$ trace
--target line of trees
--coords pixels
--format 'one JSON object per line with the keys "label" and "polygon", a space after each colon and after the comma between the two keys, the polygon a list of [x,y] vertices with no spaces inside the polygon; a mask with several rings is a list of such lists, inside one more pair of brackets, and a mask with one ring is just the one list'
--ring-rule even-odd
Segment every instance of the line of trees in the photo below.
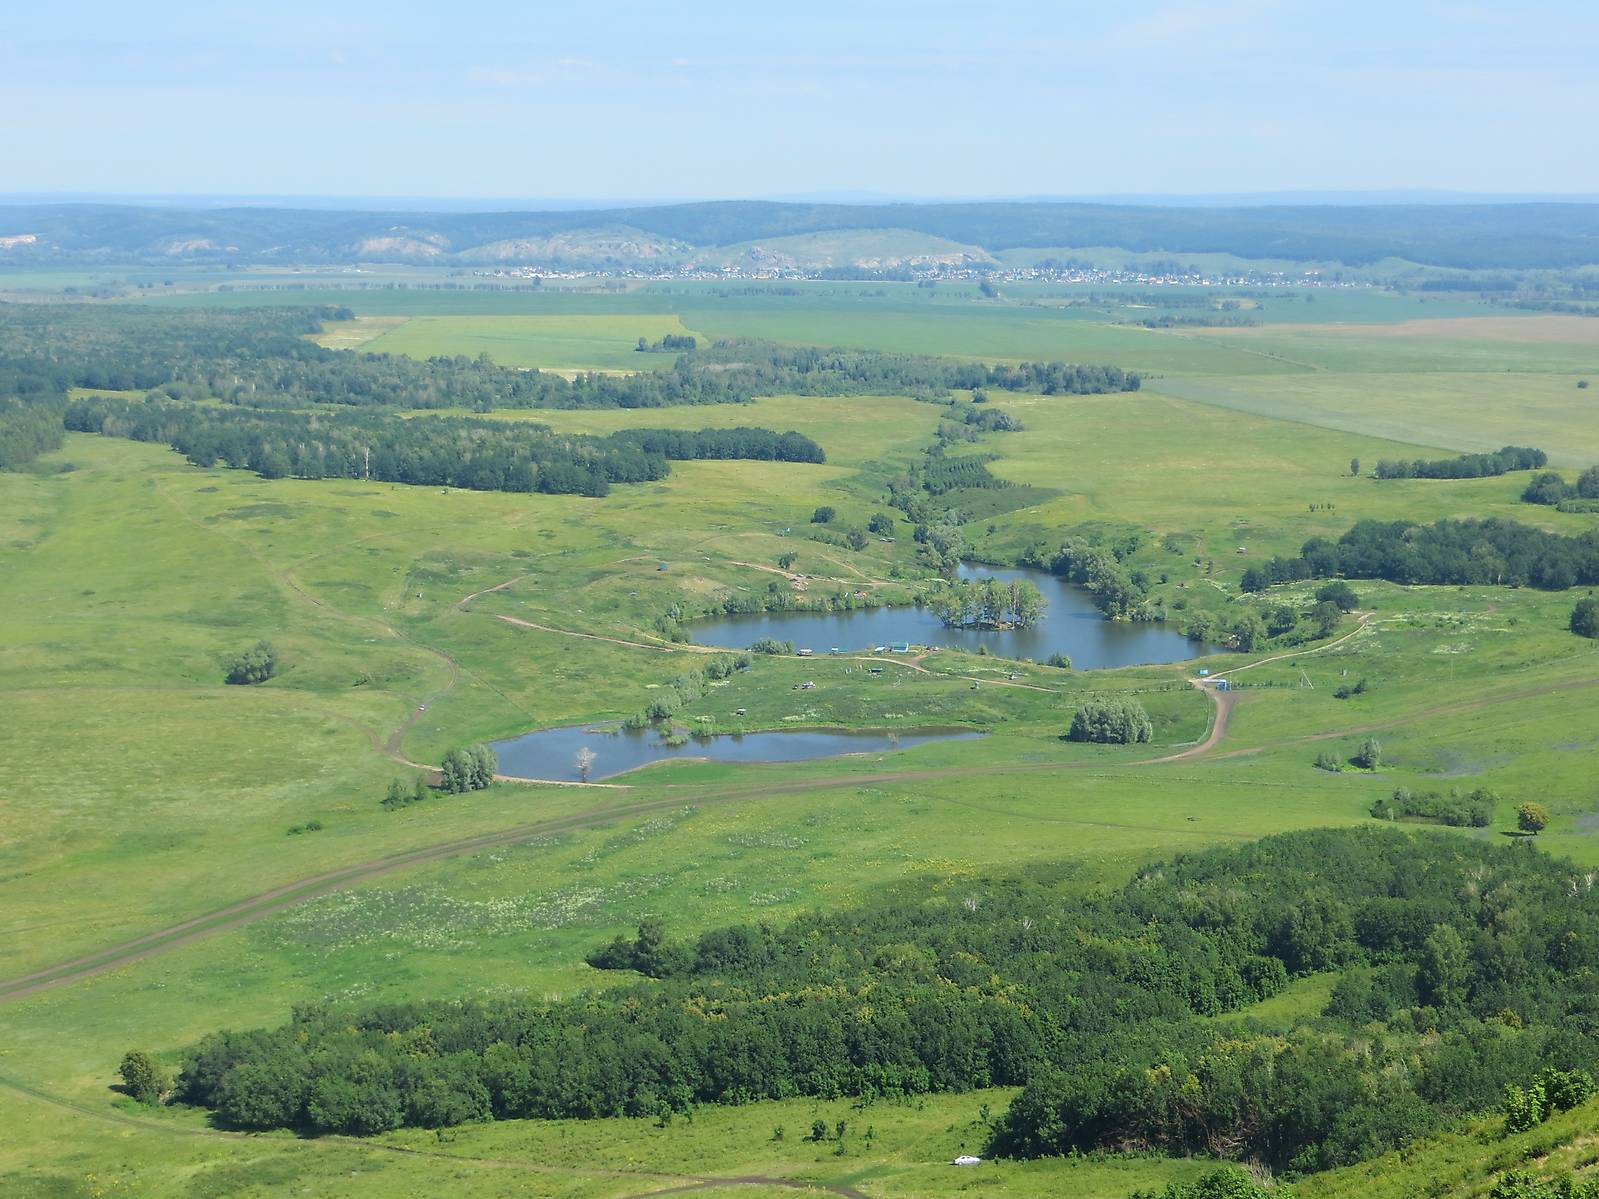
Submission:
{"label": "line of trees", "polygon": [[[1147,866],[1118,891],[1091,895],[1051,873],[912,884],[848,911],[806,914],[783,926],[744,923],[676,941],[657,920],[589,955],[596,968],[639,972],[657,980],[554,1001],[511,995],[357,1008],[308,1006],[279,1028],[212,1034],[186,1053],[174,1090],[178,1100],[208,1106],[225,1126],[361,1133],[498,1118],[658,1115],[702,1103],[742,1103],[766,1098],[900,1095],[1014,1084],[1025,1088],[995,1128],[992,1150],[1021,1157],[1117,1148],[1202,1152],[1304,1172],[1373,1157],[1428,1133],[1459,1114],[1497,1109],[1507,1084],[1525,1085],[1545,1068],[1592,1071],[1599,1058],[1599,895],[1588,873],[1525,848],[1371,826],[1289,834]],[[1292,976],[1334,973],[1330,1001],[1287,1038],[1229,1014],[1281,991]]]}
{"label": "line of trees", "polygon": [[736,428],[691,430],[659,429],[628,429],[612,434],[609,440],[616,443],[635,445],[645,453],[658,455],[669,460],[725,459],[762,460],[821,464],[826,461],[824,451],[814,440],[795,431],[779,433],[764,429],[742,426]]}
{"label": "line of trees", "polygon": [[1360,521],[1335,542],[1319,537],[1305,542],[1298,557],[1277,557],[1244,573],[1245,590],[1262,590],[1277,583],[1327,577],[1378,578],[1405,584],[1478,584],[1534,587],[1551,591],[1599,583],[1599,530],[1568,537],[1513,522],[1495,518],[1480,520],[1442,520],[1428,526],[1407,522]]}
{"label": "line of trees", "polygon": [[639,337],[635,348],[636,352],[655,353],[692,351],[699,347],[697,339],[691,335],[666,334],[652,343],[644,336]]}
{"label": "line of trees", "polygon": [[669,369],[619,375],[584,372],[570,379],[556,373],[500,367],[485,355],[414,359],[399,355],[329,350],[307,339],[327,322],[349,319],[353,312],[341,307],[206,309],[157,309],[107,306],[7,305],[0,312],[0,384],[7,369],[42,373],[57,394],[69,388],[124,391],[160,390],[170,398],[264,407],[331,405],[403,408],[643,408],[706,403],[741,403],[762,395],[946,394],[953,389],[994,388],[1055,394],[1137,390],[1140,376],[1114,367],[1048,363],[989,366],[862,350],[796,348],[755,341],[726,341],[702,348],[686,346]]}
{"label": "line of trees", "polygon": [[1377,479],[1467,479],[1498,476],[1514,471],[1542,469],[1549,459],[1544,451],[1529,447],[1507,446],[1494,453],[1464,454],[1453,458],[1437,460],[1380,460],[1374,470]]}
{"label": "line of trees", "polygon": [[1574,484],[1567,483],[1561,474],[1552,471],[1540,473],[1529,482],[1521,497],[1524,502],[1556,506],[1575,500],[1590,501],[1599,501],[1599,466],[1591,466],[1580,473]]}
{"label": "line of trees", "polygon": [[65,411],[65,428],[170,445],[196,465],[251,469],[266,478],[348,478],[490,490],[604,496],[612,483],[646,482],[667,476],[671,458],[736,458],[812,462],[825,460],[821,447],[803,435],[750,428],[679,431],[636,430],[604,437],[558,435],[542,424],[440,416],[406,419],[387,413],[350,411],[308,413],[222,407],[97,395],[72,401]]}

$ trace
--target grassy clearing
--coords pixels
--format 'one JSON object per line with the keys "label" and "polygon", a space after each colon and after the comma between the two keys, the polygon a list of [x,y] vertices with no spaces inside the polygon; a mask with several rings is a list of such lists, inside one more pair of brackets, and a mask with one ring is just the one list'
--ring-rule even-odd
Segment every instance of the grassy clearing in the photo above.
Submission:
{"label": "grassy clearing", "polygon": [[410,318],[402,316],[369,316],[356,316],[351,320],[326,322],[322,333],[310,336],[316,343],[330,349],[355,349],[365,347],[371,342],[384,337],[406,323]]}
{"label": "grassy clearing", "polygon": [[640,336],[655,341],[666,335],[684,335],[693,333],[676,314],[656,312],[606,315],[474,316],[423,315],[407,318],[361,345],[370,352],[402,354],[418,358],[461,355],[472,357],[485,353],[501,365],[558,370],[648,370],[669,367],[675,354],[639,354],[634,347]]}

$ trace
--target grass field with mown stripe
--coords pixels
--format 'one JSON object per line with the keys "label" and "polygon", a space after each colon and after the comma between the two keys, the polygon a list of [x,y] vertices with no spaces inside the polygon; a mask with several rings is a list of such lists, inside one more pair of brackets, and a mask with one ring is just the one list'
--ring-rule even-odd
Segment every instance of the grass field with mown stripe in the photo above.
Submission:
{"label": "grass field with mown stripe", "polygon": [[1512,443],[1544,448],[1554,466],[1583,467],[1599,462],[1599,389],[1577,387],[1582,375],[1497,372],[1402,373],[1398,374],[1306,374],[1263,383],[1252,377],[1161,379],[1151,389],[1200,404],[1420,446],[1434,446],[1454,452],[1487,452]]}

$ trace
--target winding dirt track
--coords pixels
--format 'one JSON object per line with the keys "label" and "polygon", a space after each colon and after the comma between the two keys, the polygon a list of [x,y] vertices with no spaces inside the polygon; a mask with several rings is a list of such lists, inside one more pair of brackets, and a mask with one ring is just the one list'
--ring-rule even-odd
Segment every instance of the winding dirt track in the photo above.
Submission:
{"label": "winding dirt track", "polygon": [[[0,1005],[47,991],[127,965],[254,921],[316,897],[385,874],[498,846],[656,813],[685,805],[716,806],[841,787],[1103,767],[1103,762],[1030,763],[858,773],[710,789],[697,786],[669,787],[665,796],[651,800],[617,804],[399,852],[332,870],[273,888],[227,906],[49,967],[0,981]],[[1177,753],[1131,762],[1128,766],[1156,765],[1185,761],[1207,754],[1224,736],[1236,695],[1203,687],[1216,707],[1205,739]],[[1142,828],[1133,824],[1085,820],[1068,822],[1096,827]]]}
{"label": "winding dirt track", "polygon": [[[1004,763],[979,766],[847,773],[787,780],[768,780],[719,788],[700,785],[667,785],[656,799],[619,803],[419,847],[352,864],[264,891],[229,905],[61,963],[0,982],[0,1005],[67,985],[243,925],[327,893],[389,873],[508,844],[649,815],[691,804],[703,807],[762,801],[776,797],[836,788],[1105,768],[1105,762]],[[1276,744],[1296,744],[1365,734],[1439,716],[1461,714],[1537,695],[1599,687],[1598,678],[1505,692],[1430,708],[1359,726],[1300,736]],[[1207,736],[1195,744],[1169,754],[1114,764],[1116,769],[1167,765],[1208,757],[1217,761],[1257,753],[1264,747],[1254,746],[1214,753],[1226,735],[1240,692],[1216,689],[1212,680],[1190,680],[1214,705]],[[1090,827],[1144,830],[1148,827],[1134,823],[1062,817],[1053,822]],[[1364,616],[1360,627],[1336,641],[1296,656],[1332,649],[1365,632],[1371,623]],[[1223,672],[1230,675],[1278,659],[1270,657]],[[460,676],[454,673],[440,695]],[[624,787],[612,791],[620,798]]]}

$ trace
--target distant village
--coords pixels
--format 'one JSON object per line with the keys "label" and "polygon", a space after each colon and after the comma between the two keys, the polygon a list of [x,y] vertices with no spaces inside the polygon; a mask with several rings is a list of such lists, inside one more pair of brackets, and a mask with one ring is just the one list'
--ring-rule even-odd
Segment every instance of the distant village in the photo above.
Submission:
{"label": "distant village", "polygon": [[861,264],[847,267],[808,268],[789,265],[713,266],[690,263],[674,266],[609,266],[587,267],[532,265],[475,269],[472,277],[521,284],[549,281],[614,280],[653,282],[666,281],[699,281],[812,282],[817,281],[912,282],[931,285],[941,282],[1082,284],[1112,286],[1248,287],[1322,287],[1351,288],[1369,286],[1365,281],[1351,280],[1314,268],[1295,273],[1254,270],[1222,274],[1207,273],[1191,267],[1178,266],[1109,268],[1077,263],[1010,267],[971,263],[917,262],[878,266]]}

